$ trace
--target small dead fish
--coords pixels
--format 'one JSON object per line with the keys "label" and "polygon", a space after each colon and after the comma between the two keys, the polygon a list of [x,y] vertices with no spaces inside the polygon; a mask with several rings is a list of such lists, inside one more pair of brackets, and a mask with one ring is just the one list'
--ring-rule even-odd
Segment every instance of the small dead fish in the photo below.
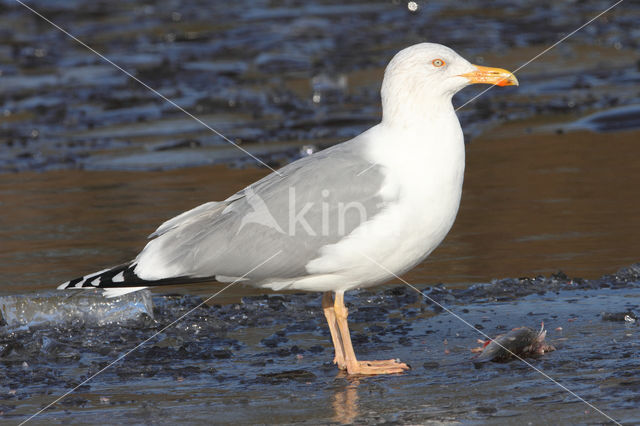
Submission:
{"label": "small dead fish", "polygon": [[480,352],[474,359],[474,362],[486,362],[490,361],[503,362],[512,358],[516,355],[522,358],[538,356],[548,352],[554,351],[555,347],[545,342],[546,332],[542,323],[541,329],[536,331],[528,327],[522,327],[516,328],[505,334],[498,336],[492,340],[484,341],[478,340],[483,346],[472,349],[472,352]]}

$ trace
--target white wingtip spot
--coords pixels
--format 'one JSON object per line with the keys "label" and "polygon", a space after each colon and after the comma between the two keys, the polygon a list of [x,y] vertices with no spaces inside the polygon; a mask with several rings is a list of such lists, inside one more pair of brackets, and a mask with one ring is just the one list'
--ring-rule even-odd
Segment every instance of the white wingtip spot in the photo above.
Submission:
{"label": "white wingtip spot", "polygon": [[112,278],[112,282],[124,282],[124,271],[123,271],[119,273]]}
{"label": "white wingtip spot", "polygon": [[69,286],[70,282],[71,281],[66,281],[68,282],[65,282],[61,284],[56,288],[59,290],[63,290],[67,288]]}
{"label": "white wingtip spot", "polygon": [[98,287],[101,281],[101,277],[98,277],[94,279],[89,283],[93,286]]}

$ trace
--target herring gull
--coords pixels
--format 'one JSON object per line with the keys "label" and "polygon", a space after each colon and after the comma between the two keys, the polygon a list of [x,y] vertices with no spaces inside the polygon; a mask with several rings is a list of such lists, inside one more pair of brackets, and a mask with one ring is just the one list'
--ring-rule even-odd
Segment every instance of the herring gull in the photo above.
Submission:
{"label": "herring gull", "polygon": [[473,65],[449,48],[438,44],[422,43],[404,49],[395,55],[385,70],[381,91],[383,113],[381,122],[352,139],[291,163],[222,201],[208,202],[166,221],[151,236],[151,240],[133,261],[66,282],[57,288],[104,288],[108,297],[150,286],[210,281],[237,282],[275,290],[299,290],[323,292],[322,305],[331,333],[337,367],[351,375],[365,375],[399,373],[410,368],[398,360],[358,361],[351,343],[344,300],[344,291],[379,285],[417,265],[439,245],[452,226],[460,203],[465,162],[463,134],[451,101],[454,94],[469,84],[484,83],[502,86],[519,84],[514,75],[506,70]]}

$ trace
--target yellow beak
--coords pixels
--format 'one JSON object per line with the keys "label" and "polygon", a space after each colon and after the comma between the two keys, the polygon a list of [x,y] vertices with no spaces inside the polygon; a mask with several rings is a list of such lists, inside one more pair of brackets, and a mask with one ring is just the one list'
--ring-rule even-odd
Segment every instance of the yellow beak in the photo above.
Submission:
{"label": "yellow beak", "polygon": [[519,85],[518,81],[512,72],[503,69],[474,65],[477,70],[459,76],[467,78],[472,84],[478,83],[499,85],[500,86]]}

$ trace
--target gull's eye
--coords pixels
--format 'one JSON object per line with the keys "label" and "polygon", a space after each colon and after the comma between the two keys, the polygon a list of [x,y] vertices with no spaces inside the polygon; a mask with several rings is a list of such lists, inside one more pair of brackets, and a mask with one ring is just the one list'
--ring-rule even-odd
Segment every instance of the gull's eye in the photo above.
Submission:
{"label": "gull's eye", "polygon": [[432,62],[432,64],[436,67],[441,67],[445,65],[445,61],[441,59],[434,59]]}

